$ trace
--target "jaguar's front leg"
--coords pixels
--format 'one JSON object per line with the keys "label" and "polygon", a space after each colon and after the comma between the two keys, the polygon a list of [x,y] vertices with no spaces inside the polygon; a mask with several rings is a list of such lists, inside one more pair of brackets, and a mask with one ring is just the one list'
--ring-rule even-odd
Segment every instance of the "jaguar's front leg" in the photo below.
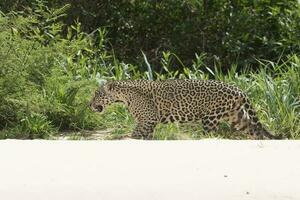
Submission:
{"label": "jaguar's front leg", "polygon": [[141,139],[153,139],[153,132],[155,127],[157,123],[153,122],[138,122],[138,123],[132,134],[132,138]]}

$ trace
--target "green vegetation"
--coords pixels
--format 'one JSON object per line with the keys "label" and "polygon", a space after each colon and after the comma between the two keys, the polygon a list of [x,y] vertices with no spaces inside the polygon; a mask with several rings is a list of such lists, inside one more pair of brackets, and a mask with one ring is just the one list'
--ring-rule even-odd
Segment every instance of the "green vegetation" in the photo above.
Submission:
{"label": "green vegetation", "polygon": [[[277,1],[273,4],[266,0],[249,3],[241,1],[234,3],[221,0],[210,2],[203,0],[189,0],[185,1],[169,0],[160,2],[154,1],[82,1],[82,4],[66,4],[73,1],[11,1],[1,0],[0,6],[0,139],[11,138],[31,139],[40,138],[57,138],[60,134],[69,135],[71,139],[93,138],[90,134],[106,132],[106,139],[117,139],[131,132],[135,123],[124,106],[118,104],[110,106],[102,115],[89,111],[88,104],[95,89],[101,80],[142,79],[204,79],[213,78],[237,85],[249,95],[263,123],[276,134],[282,134],[289,138],[300,138],[300,31],[300,7],[298,1]],[[231,133],[230,129],[225,123],[219,132],[204,136],[200,124],[169,124],[156,127],[155,139],[194,139],[214,137],[237,139],[247,137],[238,133]]]}

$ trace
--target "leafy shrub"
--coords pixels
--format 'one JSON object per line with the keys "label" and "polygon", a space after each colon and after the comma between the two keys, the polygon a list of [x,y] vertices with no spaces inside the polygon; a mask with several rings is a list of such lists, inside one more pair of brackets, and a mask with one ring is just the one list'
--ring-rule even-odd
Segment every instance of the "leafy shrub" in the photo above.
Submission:
{"label": "leafy shrub", "polygon": [[[0,108],[0,128],[6,128],[10,129],[12,134],[19,138],[43,138],[52,133],[57,129],[69,129],[94,128],[99,126],[99,121],[96,115],[89,110],[88,106],[88,102],[92,94],[91,90],[95,87],[95,76],[97,68],[92,65],[108,60],[107,52],[102,48],[94,49],[95,41],[80,31],[80,25],[70,27],[68,37],[64,39],[59,33],[62,31],[62,24],[58,21],[59,17],[63,16],[62,12],[63,8],[54,11],[41,4],[27,16],[27,15],[12,13],[5,15],[1,13],[0,20],[0,43],[1,47],[0,54],[1,59],[0,68],[0,99],[1,103]],[[10,138],[10,133],[5,135]],[[33,22],[37,26],[32,26]]]}

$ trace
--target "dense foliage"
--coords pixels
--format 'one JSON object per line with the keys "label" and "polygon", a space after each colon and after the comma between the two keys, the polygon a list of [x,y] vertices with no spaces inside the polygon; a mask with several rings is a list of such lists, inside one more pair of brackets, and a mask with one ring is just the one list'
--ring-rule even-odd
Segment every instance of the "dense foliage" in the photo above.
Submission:
{"label": "dense foliage", "polygon": [[[97,84],[103,79],[160,79],[179,78],[202,79],[213,78],[236,84],[248,93],[262,120],[275,133],[294,138],[300,137],[300,31],[300,15],[297,1],[240,1],[173,0],[159,1],[112,1],[108,0],[98,1],[72,1],[68,0],[54,1],[0,0],[0,118],[0,138],[46,138],[60,131],[114,128],[112,132],[112,137],[128,133],[132,130],[133,120],[123,106],[112,106],[101,116],[91,112],[88,107],[88,103]],[[166,129],[157,128],[156,139],[183,138],[177,132],[185,132],[189,139],[203,137],[201,129],[179,128],[175,125],[171,125]],[[226,134],[226,126],[223,126],[225,137],[231,137]],[[248,71],[253,67],[258,70]]]}
{"label": "dense foliage", "polygon": [[[63,20],[65,24],[70,25],[77,21],[81,22],[83,31],[89,33],[100,27],[105,27],[108,31],[107,38],[110,44],[108,48],[113,48],[117,57],[125,62],[139,65],[143,59],[142,50],[149,58],[149,63],[153,65],[155,70],[162,70],[160,61],[163,51],[171,51],[179,57],[185,65],[190,66],[195,58],[195,54],[206,54],[205,65],[210,66],[217,64],[225,71],[233,64],[238,64],[239,68],[247,67],[256,68],[260,65],[256,59],[263,59],[276,62],[279,57],[284,57],[293,53],[300,54],[300,9],[298,0],[259,0],[249,1],[241,0],[237,1],[217,0],[213,1],[203,0],[178,0],[150,1],[122,0],[118,1],[106,0],[63,0],[46,2],[49,7],[57,8],[69,3],[71,7],[66,11],[67,15]],[[24,10],[24,6],[33,6],[34,1],[22,0],[2,0],[3,11],[16,10]],[[172,69],[181,69],[181,64],[174,58],[171,65]]]}

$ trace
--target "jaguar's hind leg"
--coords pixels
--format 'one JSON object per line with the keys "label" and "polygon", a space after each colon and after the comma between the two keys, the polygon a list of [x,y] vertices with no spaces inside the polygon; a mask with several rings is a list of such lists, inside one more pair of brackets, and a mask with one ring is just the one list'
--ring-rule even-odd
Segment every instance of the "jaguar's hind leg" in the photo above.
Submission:
{"label": "jaguar's hind leg", "polygon": [[235,110],[230,112],[229,114],[228,121],[231,125],[233,127],[238,131],[242,131],[250,135],[255,139],[264,139],[264,137],[271,139],[277,139],[277,137],[268,132],[262,125],[259,121],[255,111],[252,107],[248,101],[246,101],[244,105],[239,107]]}
{"label": "jaguar's hind leg", "polygon": [[244,131],[248,129],[249,128],[250,120],[246,113],[241,109],[236,112],[233,112],[229,113],[228,121],[233,128],[239,131]]}

